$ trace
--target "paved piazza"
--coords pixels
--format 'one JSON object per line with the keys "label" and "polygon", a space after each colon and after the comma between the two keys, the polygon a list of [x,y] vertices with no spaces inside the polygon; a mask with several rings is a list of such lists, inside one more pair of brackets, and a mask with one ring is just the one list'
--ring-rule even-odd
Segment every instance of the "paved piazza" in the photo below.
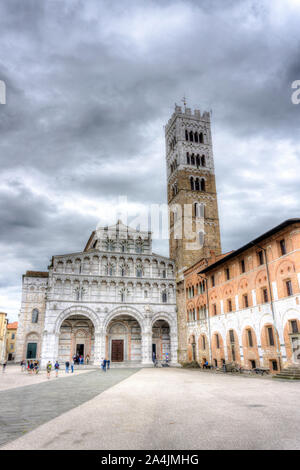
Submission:
{"label": "paved piazza", "polygon": [[[300,391],[300,382],[274,381],[270,378],[235,376],[194,370],[172,369],[129,369],[112,369],[105,374],[101,370],[90,371],[66,378],[52,378],[48,381],[0,392],[0,433],[3,449],[160,449],[167,450],[196,449],[300,449],[300,411],[297,397]],[[1,376],[1,382],[8,379]]]}

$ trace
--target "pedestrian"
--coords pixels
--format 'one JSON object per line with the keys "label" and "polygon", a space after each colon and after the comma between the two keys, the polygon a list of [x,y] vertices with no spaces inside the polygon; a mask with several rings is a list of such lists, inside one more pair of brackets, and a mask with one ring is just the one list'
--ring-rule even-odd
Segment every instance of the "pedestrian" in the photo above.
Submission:
{"label": "pedestrian", "polygon": [[2,366],[2,372],[5,373],[7,363],[5,359],[2,364],[3,368]]}
{"label": "pedestrian", "polygon": [[156,359],[156,354],[153,350],[152,357],[153,363],[155,363]]}
{"label": "pedestrian", "polygon": [[108,358],[107,363],[107,368],[109,371],[110,367],[110,361]]}
{"label": "pedestrian", "polygon": [[34,371],[34,363],[32,360],[30,363],[30,375],[32,375]]}
{"label": "pedestrian", "polygon": [[74,373],[74,359],[71,364],[71,373]]}
{"label": "pedestrian", "polygon": [[39,362],[37,361],[35,361],[34,366],[34,371],[36,375],[38,374],[39,370]]}
{"label": "pedestrian", "polygon": [[70,364],[69,361],[66,361],[65,366],[65,372],[68,373],[69,373],[69,368]]}
{"label": "pedestrian", "polygon": [[86,363],[88,366],[89,362],[89,355],[87,355],[86,358]]}
{"label": "pedestrian", "polygon": [[23,359],[20,364],[21,366],[21,372],[24,372],[26,367],[26,363],[24,359]]}
{"label": "pedestrian", "polygon": [[57,378],[58,376],[59,368],[59,364],[57,360],[56,361],[54,366],[55,370],[55,374]]}
{"label": "pedestrian", "polygon": [[106,369],[107,361],[105,358],[103,361],[103,371],[106,372]]}
{"label": "pedestrian", "polygon": [[46,368],[47,374],[47,378],[50,379],[51,369],[52,371],[52,365],[51,361],[48,361]]}

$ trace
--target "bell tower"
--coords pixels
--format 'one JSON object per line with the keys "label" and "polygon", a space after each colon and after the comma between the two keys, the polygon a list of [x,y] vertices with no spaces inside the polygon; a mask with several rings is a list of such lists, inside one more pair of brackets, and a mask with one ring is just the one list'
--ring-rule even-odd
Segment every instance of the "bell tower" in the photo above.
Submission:
{"label": "bell tower", "polygon": [[220,232],[213,156],[210,117],[210,113],[205,111],[202,115],[197,109],[192,112],[184,103],[184,110],[179,106],[175,105],[175,111],[165,127],[168,203],[170,212],[169,225],[170,239],[169,243],[170,257],[175,260],[176,268],[178,332],[179,338],[179,361],[185,361],[187,348],[185,300],[183,271],[202,258],[209,258],[212,251],[216,255],[221,254]]}

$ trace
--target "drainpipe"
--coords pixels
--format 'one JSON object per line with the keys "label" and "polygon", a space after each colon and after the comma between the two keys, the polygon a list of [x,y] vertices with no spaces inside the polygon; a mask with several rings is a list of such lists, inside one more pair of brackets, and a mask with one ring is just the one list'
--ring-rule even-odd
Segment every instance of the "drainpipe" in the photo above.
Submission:
{"label": "drainpipe", "polygon": [[251,244],[259,248],[263,251],[264,255],[267,274],[268,284],[270,295],[270,302],[273,320],[274,325],[275,329],[275,337],[277,353],[278,357],[279,369],[280,372],[282,370],[280,353],[280,346],[278,342],[278,336],[279,334],[277,328],[275,316],[274,307],[273,296],[271,287],[268,262],[267,254],[267,250],[263,247],[253,242],[251,242]]}
{"label": "drainpipe", "polygon": [[210,322],[209,305],[208,286],[207,278],[199,274],[197,275],[204,280],[205,284],[206,293],[207,301],[207,313],[208,331],[208,341],[209,347],[210,363],[212,366],[212,358],[211,339],[211,333]]}

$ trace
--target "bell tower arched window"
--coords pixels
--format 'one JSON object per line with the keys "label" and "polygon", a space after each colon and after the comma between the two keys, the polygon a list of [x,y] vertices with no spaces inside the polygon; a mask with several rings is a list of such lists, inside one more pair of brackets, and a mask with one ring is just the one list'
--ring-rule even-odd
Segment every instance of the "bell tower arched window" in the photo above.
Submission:
{"label": "bell tower arched window", "polygon": [[37,309],[33,309],[32,314],[32,323],[38,323],[39,314],[39,310]]}

